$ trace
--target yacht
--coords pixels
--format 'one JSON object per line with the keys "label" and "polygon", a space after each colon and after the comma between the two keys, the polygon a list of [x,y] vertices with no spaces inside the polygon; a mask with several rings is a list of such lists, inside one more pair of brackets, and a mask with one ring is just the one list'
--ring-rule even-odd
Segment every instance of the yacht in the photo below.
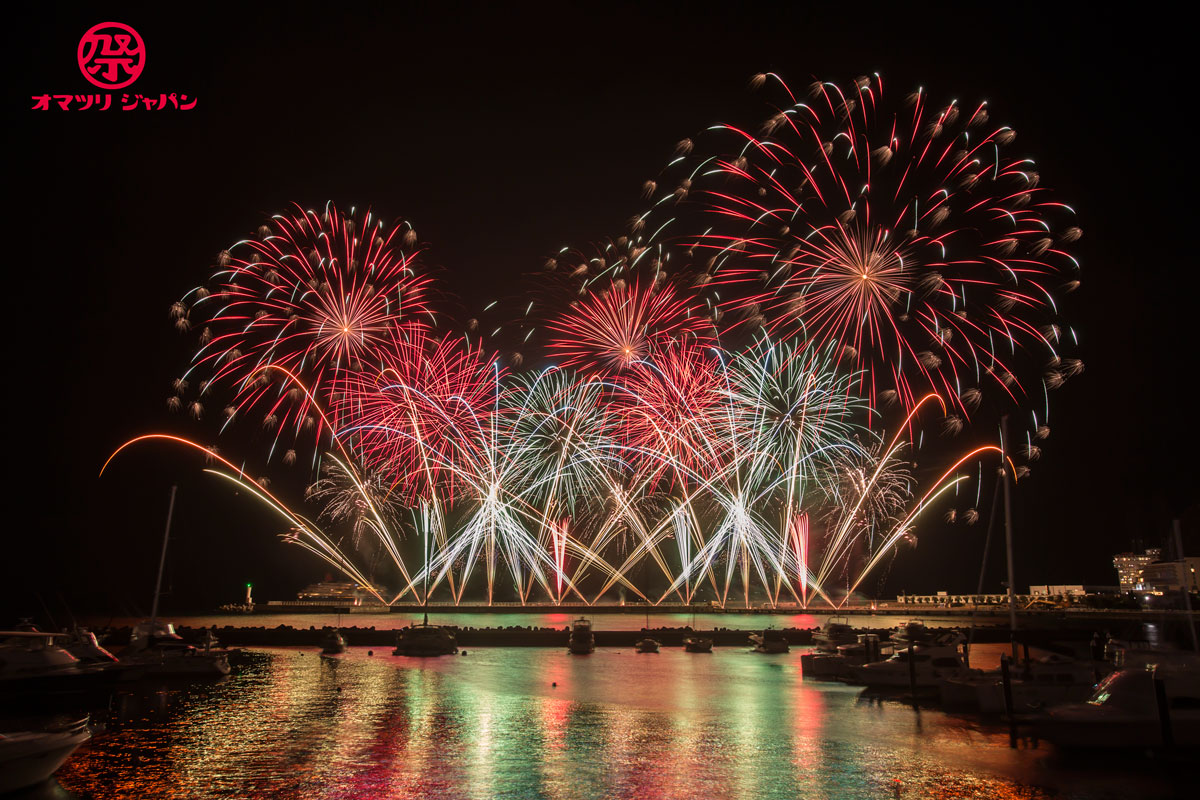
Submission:
{"label": "yacht", "polygon": [[[1051,709],[1034,722],[1038,735],[1063,748],[1148,748],[1174,746],[1187,748],[1200,746],[1200,663],[1193,659],[1148,667],[1122,669],[1112,673],[1100,683],[1086,702],[1065,704]],[[1167,723],[1162,719],[1155,683],[1161,680],[1166,706]]]}
{"label": "yacht", "polygon": [[635,648],[638,653],[655,653],[659,652],[660,645],[659,642],[651,638],[647,637],[640,640],[636,643]]}
{"label": "yacht", "polygon": [[[1097,681],[1097,673],[1093,664],[1055,655],[1011,666],[1011,687],[1014,713],[1024,713],[1067,702],[1083,700],[1090,696]],[[1001,714],[1006,712],[1001,670],[971,670],[966,674],[947,677],[940,684],[942,703],[947,706],[975,709],[987,714]]]}
{"label": "yacht", "polygon": [[78,747],[89,739],[91,735],[86,717],[63,727],[38,731],[0,731],[0,795],[35,785],[49,779]]}
{"label": "yacht", "polygon": [[708,637],[701,636],[695,633],[691,633],[683,638],[683,645],[686,652],[695,653],[711,653],[713,646],[713,640]]}
{"label": "yacht", "polygon": [[339,630],[332,628],[327,628],[323,636],[321,642],[321,655],[334,655],[344,653],[347,648],[346,640]]}
{"label": "yacht", "polygon": [[173,625],[152,619],[134,626],[129,646],[121,653],[119,660],[121,664],[137,668],[137,674],[164,677],[221,677],[230,673],[230,666],[225,652],[199,649],[183,640],[175,631]]}
{"label": "yacht", "polygon": [[83,664],[97,664],[107,666],[119,664],[117,657],[104,647],[100,645],[95,633],[84,627],[77,627],[68,632],[63,642],[63,648],[73,655]]}
{"label": "yacht", "polygon": [[889,659],[859,666],[846,666],[851,682],[875,689],[907,689],[913,686],[918,689],[937,690],[942,680],[946,678],[967,675],[969,671],[965,665],[956,646],[925,645],[897,650]]}
{"label": "yacht", "polygon": [[828,619],[825,624],[813,636],[813,640],[816,650],[825,653],[835,653],[840,645],[857,643],[857,634],[854,628],[850,625],[847,617],[841,616],[836,616]]}
{"label": "yacht", "polygon": [[568,651],[573,654],[588,654],[594,651],[595,645],[591,621],[582,617],[573,623],[568,643]]}
{"label": "yacht", "polygon": [[834,653],[812,650],[801,655],[802,676],[806,678],[851,680],[850,667],[881,661],[893,655],[892,645],[881,645],[878,634],[858,634],[856,643],[839,645]]}
{"label": "yacht", "polygon": [[749,637],[755,652],[771,654],[789,653],[789,644],[782,630],[766,629],[760,634],[753,634]]}
{"label": "yacht", "polygon": [[455,655],[458,651],[456,638],[453,632],[440,626],[432,625],[427,623],[413,625],[397,632],[397,643],[392,655],[423,657],[434,657],[444,655]]}
{"label": "yacht", "polygon": [[54,681],[81,676],[86,671],[78,659],[60,645],[60,641],[67,637],[63,634],[48,633],[37,631],[22,630],[0,632],[0,687],[7,688],[34,682]]}

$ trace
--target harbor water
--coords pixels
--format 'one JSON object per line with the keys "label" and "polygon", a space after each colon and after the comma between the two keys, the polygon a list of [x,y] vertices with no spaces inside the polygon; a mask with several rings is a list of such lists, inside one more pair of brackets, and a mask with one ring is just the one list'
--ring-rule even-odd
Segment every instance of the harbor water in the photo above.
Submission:
{"label": "harbor water", "polygon": [[617,798],[1075,798],[1175,797],[1172,767],[1140,758],[1077,761],[1028,739],[1012,750],[1003,724],[867,696],[857,687],[803,680],[799,650],[769,656],[731,647],[693,655],[674,647],[643,655],[626,648],[601,648],[589,656],[571,656],[560,648],[487,648],[425,661],[357,647],[339,657],[321,657],[310,648],[254,649],[243,655],[232,676],[211,684],[141,684],[95,701],[94,720],[105,725],[36,796],[92,798],[213,798],[350,800],[354,798],[544,798],[558,800]]}

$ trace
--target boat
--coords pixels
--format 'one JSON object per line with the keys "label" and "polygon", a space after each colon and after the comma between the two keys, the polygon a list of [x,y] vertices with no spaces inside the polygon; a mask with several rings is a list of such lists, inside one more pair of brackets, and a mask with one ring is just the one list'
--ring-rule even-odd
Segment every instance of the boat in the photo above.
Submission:
{"label": "boat", "polygon": [[335,628],[327,628],[321,640],[321,655],[332,655],[344,653],[348,647],[345,639],[341,632]]}
{"label": "boat", "polygon": [[0,631],[0,689],[50,681],[58,682],[65,679],[78,677],[86,671],[77,658],[59,644],[68,637],[64,634],[47,633],[34,630]]}
{"label": "boat", "polygon": [[120,655],[120,664],[138,669],[132,671],[134,676],[181,677],[221,677],[231,673],[226,652],[216,650],[203,650],[186,642],[176,633],[172,624],[153,620],[140,623],[134,627],[129,645]]}
{"label": "boat", "polygon": [[[1097,674],[1093,664],[1056,655],[1051,655],[1011,667],[1010,688],[1014,713],[1027,713],[1062,703],[1085,700],[1091,695],[1097,681]],[[1000,670],[970,670],[967,674],[947,677],[940,684],[942,704],[952,707],[975,709],[987,714],[1006,714],[1002,674]]]}
{"label": "boat", "polygon": [[938,690],[942,679],[965,675],[970,672],[964,663],[956,646],[931,645],[915,646],[911,648],[897,649],[891,657],[879,662],[847,667],[850,677],[850,682],[863,685],[873,689],[898,690],[913,688],[924,690]]}
{"label": "boat", "polygon": [[635,648],[638,653],[655,653],[659,652],[660,644],[658,641],[648,637],[640,640],[636,643]]}
{"label": "boat", "polygon": [[159,620],[158,612],[177,487],[172,485],[150,619],[134,625],[129,645],[120,654],[119,663],[131,669],[125,670],[125,678],[146,676],[163,677],[222,677],[231,673],[227,655],[221,651],[201,650],[186,642],[176,633],[172,624]]}
{"label": "boat", "polygon": [[[1119,748],[1200,747],[1200,664],[1194,658],[1190,661],[1118,670],[1104,679],[1086,702],[1065,704],[1051,709],[1033,721],[1038,736],[1066,749]],[[1157,683],[1161,685],[1165,708],[1160,708]]]}
{"label": "boat", "polygon": [[405,628],[397,632],[397,643],[392,655],[399,655],[417,657],[434,657],[444,655],[455,655],[458,651],[455,634],[447,629],[436,625],[425,623]]}
{"label": "boat", "polygon": [[81,664],[96,664],[111,666],[118,663],[117,657],[107,649],[100,645],[95,633],[84,627],[76,627],[67,633],[62,645],[64,649],[77,658]]}
{"label": "boat", "polygon": [[905,648],[910,644],[917,645],[937,645],[939,636],[927,627],[922,620],[914,618],[900,624],[890,632],[889,638],[897,650]]}
{"label": "boat", "polygon": [[789,644],[782,630],[764,629],[761,634],[753,634],[749,637],[755,652],[771,654],[789,653]]}
{"label": "boat", "polygon": [[881,645],[878,634],[858,634],[856,643],[839,645],[834,653],[813,650],[801,655],[801,666],[802,676],[806,679],[835,679],[848,680],[852,678],[848,667],[878,662],[893,655],[891,644]]}
{"label": "boat", "polygon": [[0,795],[39,784],[49,779],[76,749],[91,737],[87,717],[64,726],[37,731],[0,731]]}
{"label": "boat", "polygon": [[713,639],[693,633],[684,637],[683,642],[684,651],[692,653],[711,653],[713,646]]}
{"label": "boat", "polygon": [[593,652],[595,647],[591,621],[580,616],[573,624],[568,643],[568,651],[573,654],[588,654]]}
{"label": "boat", "polygon": [[817,651],[828,653],[835,653],[840,645],[856,644],[858,634],[850,624],[848,618],[843,616],[836,616],[828,619],[825,624],[812,636]]}

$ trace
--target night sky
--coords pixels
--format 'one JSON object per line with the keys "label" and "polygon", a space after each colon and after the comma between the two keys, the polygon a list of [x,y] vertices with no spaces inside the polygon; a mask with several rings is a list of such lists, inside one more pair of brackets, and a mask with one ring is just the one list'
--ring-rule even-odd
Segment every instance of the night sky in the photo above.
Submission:
{"label": "night sky", "polygon": [[[202,609],[237,599],[246,580],[255,582],[257,599],[285,598],[326,571],[317,561],[277,540],[278,521],[202,472],[200,459],[160,444],[131,451],[101,480],[96,474],[110,451],[132,435],[165,430],[201,436],[202,429],[166,409],[171,380],[185,367],[193,339],[177,335],[167,314],[171,303],[207,276],[217,253],[293,202],[316,208],[329,200],[411,220],[466,318],[497,295],[509,294],[553,252],[622,234],[625,220],[642,209],[640,184],[660,171],[677,141],[719,121],[754,127],[767,114],[746,82],[755,72],[775,71],[795,84],[880,72],[893,92],[924,85],[937,99],[989,100],[993,119],[1019,131],[1015,151],[1036,158],[1043,183],[1080,212],[1083,287],[1069,298],[1064,316],[1080,331],[1085,372],[1056,393],[1046,453],[1017,494],[1017,583],[1116,583],[1110,557],[1139,538],[1156,545],[1182,515],[1191,554],[1199,553],[1193,393],[1197,266],[1193,243],[1192,73],[1182,68],[1183,26],[1140,5],[1136,19],[1091,5],[952,4],[590,5],[587,13],[560,5],[481,6],[447,3],[331,4],[326,11],[291,4],[189,5],[186,12],[111,4],[26,10],[6,90],[7,292],[5,414],[9,455],[1,621],[42,608],[130,612],[148,607],[170,484],[180,484],[165,607]],[[132,25],[146,41],[148,63],[135,91],[187,93],[200,101],[190,112],[71,113],[29,111],[34,94],[91,92],[76,66],[75,47],[87,27],[111,19]],[[872,591],[974,590],[985,528],[934,524]],[[995,548],[987,588],[999,591],[1001,548]]]}

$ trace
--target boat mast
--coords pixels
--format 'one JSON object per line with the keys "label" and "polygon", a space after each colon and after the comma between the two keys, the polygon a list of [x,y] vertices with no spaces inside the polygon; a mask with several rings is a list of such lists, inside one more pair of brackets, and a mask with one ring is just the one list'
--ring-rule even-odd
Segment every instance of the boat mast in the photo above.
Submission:
{"label": "boat mast", "polygon": [[428,554],[428,545],[429,519],[428,510],[426,510],[426,516],[424,528],[423,546],[424,562],[424,577],[423,600],[424,618],[423,625],[428,626],[428,575],[429,571]]}
{"label": "boat mast", "polygon": [[1007,423],[1008,414],[1001,417],[1001,431],[1002,469],[1004,489],[1005,522],[1008,586],[1007,593],[1009,610],[1010,628],[1011,656],[1014,663],[1017,658],[1017,623],[1015,598],[1012,515],[1011,504],[1011,484],[1016,476],[1008,474],[1011,463],[1009,456]]}
{"label": "boat mast", "polygon": [[151,625],[152,630],[157,618],[162,579],[164,570],[170,530],[177,489],[177,485],[172,485],[170,495],[168,511],[164,533],[163,541],[152,606]]}

